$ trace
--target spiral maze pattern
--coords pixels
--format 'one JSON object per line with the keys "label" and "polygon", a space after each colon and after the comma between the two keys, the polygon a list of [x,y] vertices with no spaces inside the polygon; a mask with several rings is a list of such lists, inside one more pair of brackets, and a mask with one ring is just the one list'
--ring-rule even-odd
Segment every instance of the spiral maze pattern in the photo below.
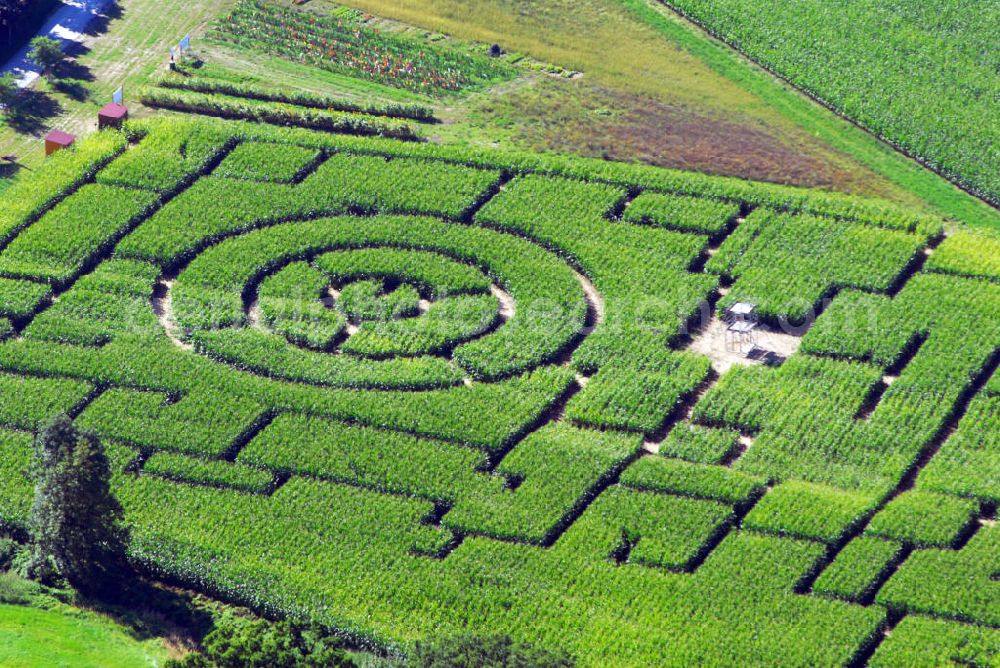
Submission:
{"label": "spiral maze pattern", "polygon": [[[105,438],[116,472],[116,487],[136,531],[132,557],[155,573],[278,613],[307,615],[385,645],[448,629],[499,630],[543,643],[568,645],[593,665],[686,662],[844,663],[865,656],[885,617],[871,599],[882,585],[879,603],[996,626],[994,599],[962,599],[961,578],[997,588],[985,564],[996,551],[996,530],[968,530],[984,512],[972,500],[996,497],[995,484],[973,468],[961,430],[989,424],[997,395],[997,277],[977,276],[954,261],[961,254],[938,236],[925,222],[886,216],[875,223],[783,213],[752,202],[683,197],[597,175],[585,180],[422,156],[417,150],[224,123],[150,123],[145,136],[0,249],[0,296],[11,332],[0,345],[0,387],[22,400],[0,405],[4,451],[30,453],[28,430],[47,413],[63,409]],[[777,369],[747,366],[717,377],[706,358],[682,350],[706,328],[699,317],[737,299],[753,299],[771,324],[823,312],[795,355]],[[959,528],[944,537],[902,536],[891,517],[923,494],[952,513]],[[26,522],[26,486],[11,483],[2,519],[17,526]],[[892,336],[847,330],[863,307],[892,325]],[[805,622],[816,635],[808,644],[782,641]],[[951,608],[912,585],[930,579]],[[952,574],[928,575],[932,558],[947,559]],[[81,226],[79,212],[102,211],[101,225]],[[930,548],[899,568],[914,544]],[[744,625],[749,617],[765,620],[766,630]],[[53,234],[73,241],[52,251]],[[871,575],[854,584],[842,573]]]}
{"label": "spiral maze pattern", "polygon": [[[281,224],[228,239],[204,251],[182,270],[170,290],[177,325],[203,353],[271,377],[287,377],[287,367],[311,370],[295,379],[335,386],[410,389],[444,388],[468,378],[491,380],[527,372],[569,348],[581,330],[587,306],[580,283],[565,263],[523,239],[488,230],[415,217],[344,218]],[[533,273],[544,271],[554,291],[539,295]]]}

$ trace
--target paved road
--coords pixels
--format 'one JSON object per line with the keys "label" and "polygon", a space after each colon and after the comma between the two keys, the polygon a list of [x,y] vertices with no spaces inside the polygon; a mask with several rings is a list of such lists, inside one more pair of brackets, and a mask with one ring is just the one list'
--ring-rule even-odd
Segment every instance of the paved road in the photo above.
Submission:
{"label": "paved road", "polygon": [[[111,6],[115,0],[62,0],[62,6],[52,13],[36,34],[36,36],[47,36],[61,41],[65,50],[81,41],[89,24]],[[18,84],[22,89],[31,85],[40,77],[40,70],[27,59],[28,46],[27,44],[0,68],[0,73],[12,72],[18,77]]]}

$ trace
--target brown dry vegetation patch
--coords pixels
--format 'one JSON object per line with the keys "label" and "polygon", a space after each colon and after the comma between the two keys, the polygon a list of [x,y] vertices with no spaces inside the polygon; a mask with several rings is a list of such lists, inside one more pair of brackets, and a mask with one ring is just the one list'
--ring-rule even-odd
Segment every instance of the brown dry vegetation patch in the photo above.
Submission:
{"label": "brown dry vegetation patch", "polygon": [[619,161],[636,161],[659,166],[693,170],[789,184],[831,187],[850,190],[856,175],[816,156],[815,151],[788,144],[760,124],[715,118],[684,107],[607,89],[582,81],[537,80],[534,85],[511,87],[501,95],[483,96],[474,112],[482,125],[499,125],[510,132],[510,139],[521,148],[573,153]]}
{"label": "brown dry vegetation patch", "polygon": [[497,139],[498,128],[521,149],[553,150],[807,186],[821,186],[870,195],[891,195],[899,189],[822,141],[761,98],[712,70],[708,65],[643,22],[618,0],[341,0],[366,11],[470,40],[500,44],[506,49],[584,72],[582,80],[569,81],[540,77],[530,86],[520,87],[498,98],[495,92],[471,112],[487,114],[471,121]]}

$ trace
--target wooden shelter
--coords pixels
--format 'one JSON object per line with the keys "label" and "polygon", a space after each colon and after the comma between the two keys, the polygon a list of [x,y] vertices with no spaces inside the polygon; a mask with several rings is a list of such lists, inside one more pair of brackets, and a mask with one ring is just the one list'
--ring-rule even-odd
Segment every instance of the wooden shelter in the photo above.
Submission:
{"label": "wooden shelter", "polygon": [[50,155],[55,152],[71,146],[75,141],[75,136],[71,134],[58,130],[52,130],[45,136],[45,152],[46,156]]}
{"label": "wooden shelter", "polygon": [[128,117],[128,109],[124,105],[116,103],[109,103],[102,108],[98,114],[98,129],[113,128],[120,129]]}

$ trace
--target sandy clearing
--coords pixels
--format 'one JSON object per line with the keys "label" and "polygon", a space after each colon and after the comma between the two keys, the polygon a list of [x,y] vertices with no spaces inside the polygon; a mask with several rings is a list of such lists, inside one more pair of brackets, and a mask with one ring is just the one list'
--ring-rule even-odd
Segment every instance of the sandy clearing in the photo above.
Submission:
{"label": "sandy clearing", "polygon": [[499,315],[502,320],[506,321],[514,316],[516,307],[515,301],[510,294],[495,284],[490,284],[490,291],[499,302]]}
{"label": "sandy clearing", "polygon": [[[706,356],[711,360],[713,369],[721,375],[735,365],[748,365],[762,364],[761,360],[748,358],[746,352],[734,351],[727,345],[727,324],[715,315],[702,332],[693,339],[688,349]],[[772,352],[781,357],[788,358],[797,351],[801,343],[801,337],[788,334],[759,326],[755,333],[756,346],[758,350]]]}
{"label": "sandy clearing", "polygon": [[587,336],[594,331],[594,329],[604,321],[605,315],[605,304],[602,296],[590,279],[581,273],[574,270],[576,277],[584,291],[585,298],[588,308],[588,314],[591,324],[582,330],[583,336]]}
{"label": "sandy clearing", "polygon": [[162,296],[158,297],[154,296],[151,301],[153,310],[168,339],[177,347],[186,351],[192,351],[194,346],[179,339],[179,329],[173,316],[171,290],[174,280],[167,280],[157,283],[157,292],[162,292]]}

